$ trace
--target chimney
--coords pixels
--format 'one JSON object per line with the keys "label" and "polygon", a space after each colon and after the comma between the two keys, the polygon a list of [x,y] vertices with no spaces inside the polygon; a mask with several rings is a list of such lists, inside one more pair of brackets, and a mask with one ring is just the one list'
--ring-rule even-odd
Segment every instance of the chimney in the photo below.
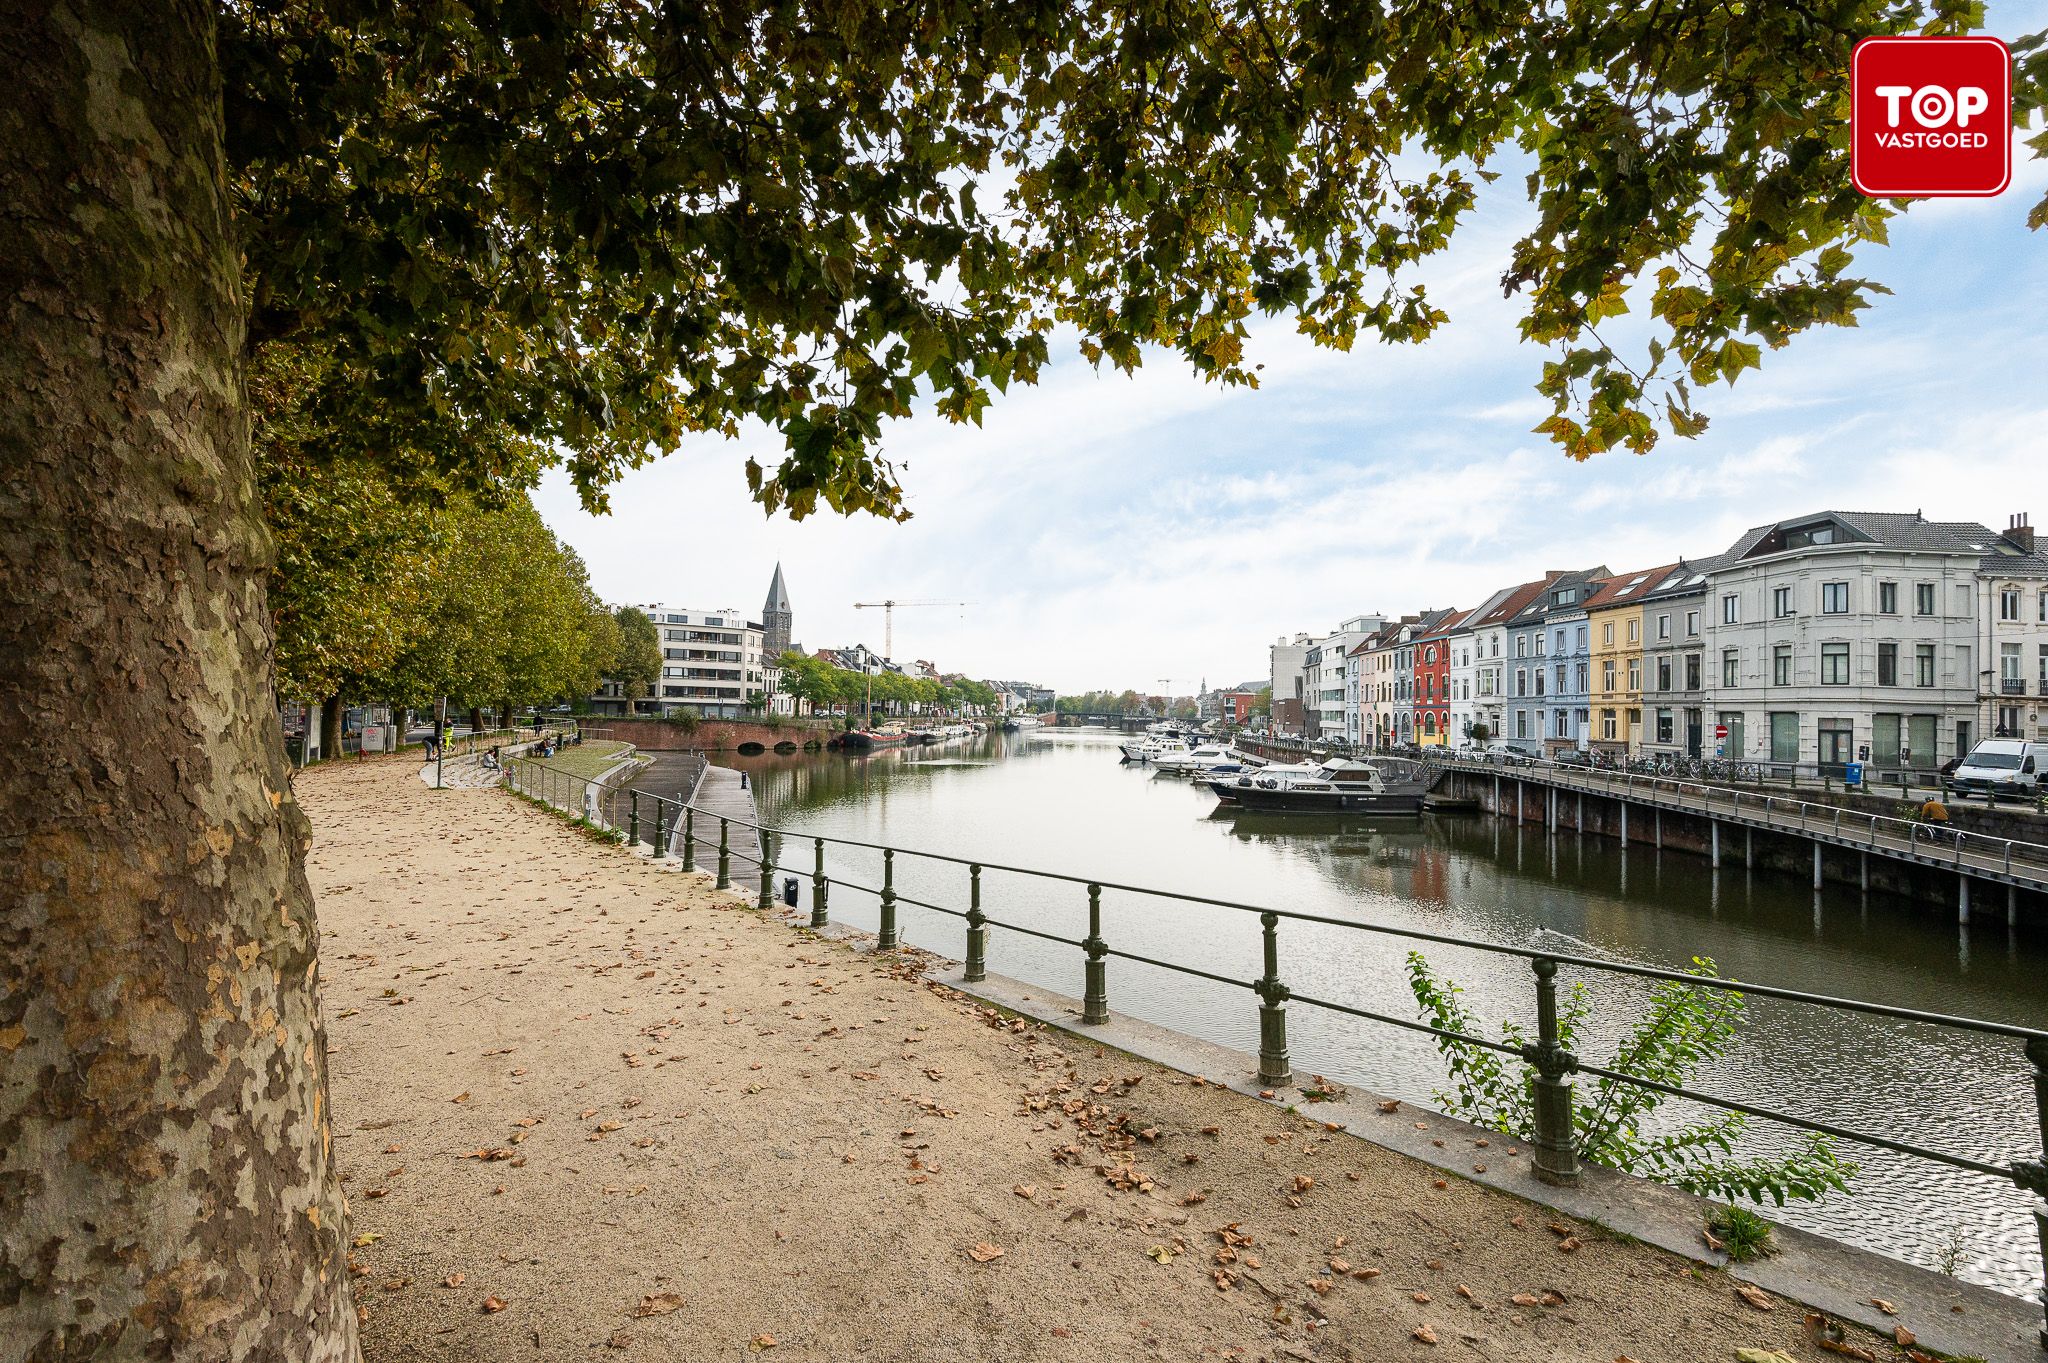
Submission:
{"label": "chimney", "polygon": [[2035,551],[2035,533],[2029,522],[2027,513],[2018,513],[2011,516],[2006,538],[2026,553],[2031,554]]}

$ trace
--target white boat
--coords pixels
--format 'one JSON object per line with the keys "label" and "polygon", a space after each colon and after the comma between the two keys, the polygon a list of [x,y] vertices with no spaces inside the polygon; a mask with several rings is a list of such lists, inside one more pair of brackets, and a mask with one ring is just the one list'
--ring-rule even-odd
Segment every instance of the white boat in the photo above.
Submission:
{"label": "white boat", "polygon": [[1189,745],[1178,737],[1158,737],[1142,739],[1119,745],[1125,759],[1130,762],[1143,764],[1156,762],[1163,758],[1171,758],[1187,754],[1190,750]]}
{"label": "white boat", "polygon": [[1225,768],[1232,772],[1247,770],[1240,757],[1221,744],[1207,743],[1193,747],[1183,754],[1154,758],[1154,765],[1160,772],[1176,774],[1205,773],[1221,773]]}

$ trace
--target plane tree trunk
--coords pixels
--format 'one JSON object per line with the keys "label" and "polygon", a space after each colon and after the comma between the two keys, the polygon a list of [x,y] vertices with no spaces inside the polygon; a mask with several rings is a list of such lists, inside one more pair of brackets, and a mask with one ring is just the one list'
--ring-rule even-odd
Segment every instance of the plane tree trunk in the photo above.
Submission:
{"label": "plane tree trunk", "polygon": [[270,685],[265,569],[269,549],[256,498],[240,368],[245,312],[228,216],[213,8],[207,0],[23,0],[0,6],[0,64],[9,82],[0,131],[0,603],[0,783],[0,1243],[0,1314],[10,1359],[349,1360],[358,1356],[341,1195],[332,1158],[313,907],[302,865],[308,825],[293,800]]}

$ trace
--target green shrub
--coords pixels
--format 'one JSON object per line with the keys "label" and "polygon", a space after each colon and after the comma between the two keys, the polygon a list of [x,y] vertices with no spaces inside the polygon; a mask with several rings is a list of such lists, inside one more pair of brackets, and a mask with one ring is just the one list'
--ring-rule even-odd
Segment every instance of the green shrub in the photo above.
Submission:
{"label": "green shrub", "polygon": [[[1657,1135],[1647,1133],[1645,1120],[1670,1098],[1667,1094],[1606,1077],[1589,1077],[1574,1086],[1573,1130],[1583,1159],[1713,1197],[1784,1203],[1788,1198],[1812,1200],[1847,1187],[1857,1167],[1838,1158],[1830,1138],[1810,1132],[1785,1154],[1744,1159],[1734,1151],[1748,1124],[1744,1114],[1727,1113]],[[1740,1026],[1745,1004],[1740,993],[1667,981],[1657,986],[1630,1033],[1602,1068],[1667,1085],[1685,1088],[1701,1065],[1725,1055]],[[1525,1140],[1534,1138],[1532,1069],[1490,1049],[1440,1036],[1435,1038],[1454,1086],[1434,1096],[1453,1115]],[[1408,977],[1422,1017],[1438,1029],[1478,1036],[1480,1025],[1459,1002],[1460,986],[1436,976],[1420,952],[1408,954]],[[1574,984],[1559,1002],[1559,1044],[1576,1054],[1577,1035],[1591,1008],[1583,984]],[[1519,1049],[1531,1040],[1519,1023],[1503,1022],[1501,1040]],[[1695,958],[1690,975],[1718,979],[1712,960]]]}

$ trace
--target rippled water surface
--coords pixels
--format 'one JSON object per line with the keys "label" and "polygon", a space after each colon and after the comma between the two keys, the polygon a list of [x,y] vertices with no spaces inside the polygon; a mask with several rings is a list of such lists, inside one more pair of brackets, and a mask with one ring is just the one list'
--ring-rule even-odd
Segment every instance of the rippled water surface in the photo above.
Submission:
{"label": "rippled water surface", "polygon": [[[1960,930],[1950,910],[1833,886],[1817,895],[1795,876],[1710,868],[1704,858],[1513,826],[1478,816],[1429,816],[1418,822],[1338,822],[1220,813],[1207,789],[1121,766],[1110,734],[1050,730],[878,755],[732,759],[753,773],[764,822],[800,835],[832,835],[1351,920],[1677,968],[1703,955],[1732,977],[1808,991],[2032,1025],[2048,1020],[2048,941],[1995,920]],[[1697,1076],[1705,1090],[1998,1163],[2039,1151],[2030,1074],[2017,1042],[1758,998],[1734,1052]],[[1851,1193],[1773,1213],[1782,1219],[2017,1293],[2040,1295],[2041,1270],[2029,1200],[2010,1184],[1846,1143],[1840,1152],[1862,1166]],[[1296,1003],[1288,1018],[1294,1067],[1425,1104],[1445,1076],[1429,1038]],[[1104,893],[1104,936],[1112,946],[1248,981],[1259,972],[1259,924],[1247,913],[1112,890]],[[1282,976],[1294,992],[1412,1017],[1403,940],[1327,925],[1282,923]],[[1111,958],[1111,1007],[1246,1051],[1257,1049],[1256,999],[1246,990]],[[1526,962],[1456,947],[1429,947],[1430,962],[1466,988],[1465,1003],[1488,1022],[1533,1020],[1533,982]],[[993,918],[1076,939],[1086,934],[1086,888],[985,871],[983,908]],[[1072,995],[1082,993],[1079,950],[992,928],[989,969]],[[1648,994],[1644,981],[1566,970],[1563,979],[1584,978],[1596,1008],[1587,1058],[1604,1061]],[[968,870],[898,855],[896,885],[903,896],[964,910]],[[906,903],[899,913],[905,939],[957,958],[964,952],[962,922]],[[863,886],[880,886],[880,854],[833,848],[827,870]],[[878,916],[875,896],[835,886],[833,918],[872,929]],[[1759,1122],[1748,1139],[1759,1152],[1790,1140],[1784,1129]],[[812,847],[789,838],[777,856],[808,870]]]}

